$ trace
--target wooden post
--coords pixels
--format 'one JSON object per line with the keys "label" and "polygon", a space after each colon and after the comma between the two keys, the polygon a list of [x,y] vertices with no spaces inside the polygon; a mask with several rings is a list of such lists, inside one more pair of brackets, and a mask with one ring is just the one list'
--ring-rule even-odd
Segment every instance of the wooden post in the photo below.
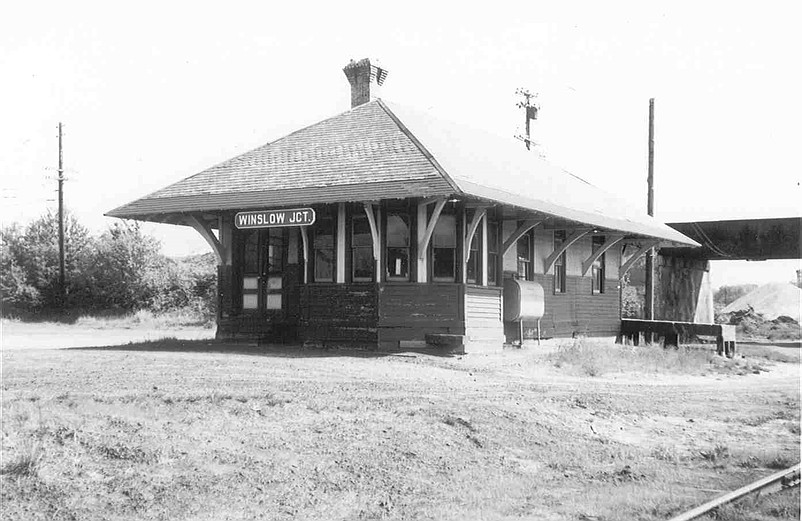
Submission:
{"label": "wooden post", "polygon": [[345,264],[346,254],[345,248],[346,244],[346,210],[345,203],[338,203],[337,225],[336,256],[336,283],[345,283],[346,273],[346,268]]}
{"label": "wooden post", "polygon": [[[650,216],[654,216],[654,173],[653,169],[654,163],[654,98],[650,98],[649,103],[648,154],[647,201],[647,211]],[[644,306],[645,310],[645,319],[650,320],[654,320],[654,249],[650,249],[646,254],[645,283],[645,301]]]}

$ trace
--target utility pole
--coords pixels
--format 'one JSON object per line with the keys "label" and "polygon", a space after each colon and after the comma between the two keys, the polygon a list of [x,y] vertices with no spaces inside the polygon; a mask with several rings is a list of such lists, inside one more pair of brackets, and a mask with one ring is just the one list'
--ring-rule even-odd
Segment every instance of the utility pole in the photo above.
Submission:
{"label": "utility pole", "polygon": [[523,108],[525,113],[525,136],[523,140],[525,143],[527,150],[531,150],[530,121],[537,118],[539,106],[531,103],[531,99],[536,98],[537,94],[533,94],[526,89],[518,88],[515,93],[524,97],[524,101],[521,101],[515,104],[519,108]]}
{"label": "utility pole", "polygon": [[[648,151],[647,204],[647,212],[649,216],[654,216],[654,98],[650,98],[649,103]],[[653,247],[648,252],[646,256],[645,279],[645,319],[650,320],[654,320],[654,255],[655,251]]]}
{"label": "utility pole", "polygon": [[64,170],[63,165],[62,128],[62,123],[59,121],[58,130],[58,147],[59,151],[58,164],[58,206],[59,262],[59,282],[58,291],[59,307],[64,307],[66,299],[65,272],[64,224],[63,195]]}

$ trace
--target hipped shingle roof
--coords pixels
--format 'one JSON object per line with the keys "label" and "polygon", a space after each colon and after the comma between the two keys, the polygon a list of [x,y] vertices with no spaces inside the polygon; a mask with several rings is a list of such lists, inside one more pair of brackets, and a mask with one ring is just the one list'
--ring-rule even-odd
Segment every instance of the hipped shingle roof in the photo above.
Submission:
{"label": "hipped shingle roof", "polygon": [[437,119],[428,114],[379,100],[375,100],[266,144],[109,212],[108,216],[158,221],[171,214],[271,208],[324,203],[439,196],[464,195],[501,203],[597,227],[694,246],[695,242],[649,216],[630,210],[631,205],[540,159],[513,140],[506,140],[485,132]]}

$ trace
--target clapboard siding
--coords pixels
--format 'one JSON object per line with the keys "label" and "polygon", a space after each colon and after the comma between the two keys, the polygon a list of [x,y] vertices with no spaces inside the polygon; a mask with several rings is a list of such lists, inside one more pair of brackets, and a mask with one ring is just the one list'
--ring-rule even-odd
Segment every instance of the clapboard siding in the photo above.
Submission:
{"label": "clapboard siding", "polygon": [[502,287],[465,286],[465,344],[466,352],[496,351],[501,350],[504,340],[504,329],[502,319]]}
{"label": "clapboard siding", "polygon": [[[535,280],[541,284],[545,291],[545,313],[541,321],[541,336],[546,337],[569,337],[575,335],[600,336],[612,336],[617,334],[620,327],[619,291],[614,283],[608,282],[607,292],[600,294],[591,294],[591,277],[576,277],[568,276],[566,281],[567,293],[553,294],[553,276],[545,275],[536,275]],[[525,322],[525,337],[532,337],[535,333],[535,323]]]}
{"label": "clapboard siding", "polygon": [[478,321],[501,321],[501,315],[502,311],[501,302],[501,288],[489,288],[473,286],[466,286],[465,295],[465,319],[468,324],[475,320]]}
{"label": "clapboard siding", "polygon": [[399,341],[424,341],[426,333],[441,333],[464,334],[463,303],[463,285],[442,283],[418,284],[411,283],[407,284],[382,284],[379,289],[378,338],[381,347],[397,347]]}

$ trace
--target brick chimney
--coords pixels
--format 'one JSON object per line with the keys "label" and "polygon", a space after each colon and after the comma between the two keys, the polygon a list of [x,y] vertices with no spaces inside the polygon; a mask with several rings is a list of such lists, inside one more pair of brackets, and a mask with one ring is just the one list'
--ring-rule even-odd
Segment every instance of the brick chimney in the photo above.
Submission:
{"label": "brick chimney", "polygon": [[366,58],[358,61],[351,60],[349,64],[345,66],[343,70],[351,86],[351,107],[353,108],[368,102],[379,97],[379,88],[384,82],[388,73],[386,69],[379,67],[375,61],[371,63],[370,59]]}

